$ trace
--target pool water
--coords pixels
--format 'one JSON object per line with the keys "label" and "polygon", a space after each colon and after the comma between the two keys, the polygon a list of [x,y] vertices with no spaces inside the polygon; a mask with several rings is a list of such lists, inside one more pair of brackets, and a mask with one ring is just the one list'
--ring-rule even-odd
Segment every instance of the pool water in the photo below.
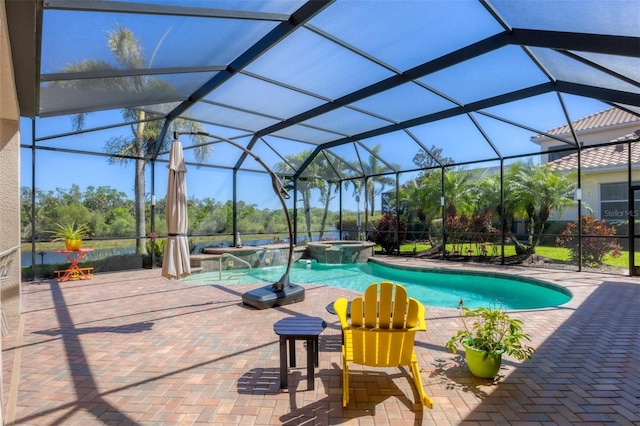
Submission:
{"label": "pool water", "polygon": [[[383,281],[391,281],[402,284],[407,290],[410,296],[419,300],[426,306],[457,307],[461,299],[466,307],[473,308],[482,306],[499,305],[506,309],[535,309],[562,305],[571,299],[571,293],[564,288],[538,280],[498,274],[487,274],[464,271],[433,270],[423,269],[419,270],[399,269],[371,262],[339,265],[316,263],[295,262],[292,266],[290,273],[290,282],[298,284],[314,284],[345,288],[363,292],[372,283]],[[279,281],[285,270],[284,266],[252,269],[251,274],[224,279],[230,275],[225,271],[222,283],[255,284],[263,285]],[[219,283],[217,271],[212,273],[199,273],[183,279],[183,281],[207,284]]]}

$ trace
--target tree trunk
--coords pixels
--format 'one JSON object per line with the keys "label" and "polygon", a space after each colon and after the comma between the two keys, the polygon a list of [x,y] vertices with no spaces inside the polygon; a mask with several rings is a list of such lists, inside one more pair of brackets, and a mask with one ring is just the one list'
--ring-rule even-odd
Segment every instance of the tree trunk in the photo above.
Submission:
{"label": "tree trunk", "polygon": [[535,247],[538,245],[541,239],[544,229],[546,223],[551,214],[551,207],[546,206],[541,209],[540,214],[538,220],[538,227],[537,231],[534,235],[532,245],[535,252]]}
{"label": "tree trunk", "polygon": [[147,255],[146,242],[146,223],[145,204],[146,198],[145,169],[146,161],[144,160],[145,152],[145,144],[144,137],[145,123],[139,123],[135,131],[136,135],[134,143],[136,156],[135,165],[135,188],[134,186],[135,200],[136,238],[136,253],[142,255]]}
{"label": "tree trunk", "polygon": [[505,234],[514,245],[515,247],[516,255],[524,255],[533,253],[533,247],[523,244],[516,239],[515,235],[511,232],[510,227],[507,221],[505,219],[504,224]]}
{"label": "tree trunk", "polygon": [[307,233],[309,241],[313,241],[312,237],[311,228],[311,222],[310,205],[307,199],[305,197],[305,200],[303,204],[304,206],[304,212],[305,220],[307,231]]}
{"label": "tree trunk", "polygon": [[146,226],[145,203],[145,191],[146,189],[144,172],[145,172],[145,160],[136,160],[135,163],[135,207],[136,229],[137,240],[136,241],[136,254],[147,255],[146,244]]}
{"label": "tree trunk", "polygon": [[311,225],[310,202],[310,195],[308,190],[306,190],[301,192],[302,197],[303,201],[304,214],[308,241],[313,241],[312,236],[311,229]]}
{"label": "tree trunk", "polygon": [[319,240],[322,240],[323,238],[327,218],[328,214],[329,206],[331,199],[331,194],[333,185],[330,181],[328,184],[327,191],[324,204],[324,209],[322,218],[321,223],[321,227],[319,236]]}
{"label": "tree trunk", "polygon": [[518,255],[529,255],[534,253],[534,247],[530,245],[526,245],[521,243],[515,239],[514,235],[510,235],[510,240],[514,243],[517,256]]}
{"label": "tree trunk", "polygon": [[375,204],[374,185],[373,183],[369,185],[369,194],[368,199],[370,206],[370,214],[371,216],[375,216]]}

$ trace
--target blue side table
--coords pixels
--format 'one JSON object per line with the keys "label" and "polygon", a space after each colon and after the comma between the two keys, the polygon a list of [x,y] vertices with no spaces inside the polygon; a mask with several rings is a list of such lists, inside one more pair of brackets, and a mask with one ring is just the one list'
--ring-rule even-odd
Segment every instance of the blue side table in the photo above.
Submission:
{"label": "blue side table", "polygon": [[287,353],[287,342],[289,342],[289,364],[292,368],[296,366],[295,357],[295,340],[305,340],[307,343],[307,387],[310,391],[314,389],[314,372],[319,362],[318,335],[327,327],[325,322],[321,317],[293,316],[278,320],[274,325],[274,332],[279,335],[280,365],[280,389],[288,389]]}

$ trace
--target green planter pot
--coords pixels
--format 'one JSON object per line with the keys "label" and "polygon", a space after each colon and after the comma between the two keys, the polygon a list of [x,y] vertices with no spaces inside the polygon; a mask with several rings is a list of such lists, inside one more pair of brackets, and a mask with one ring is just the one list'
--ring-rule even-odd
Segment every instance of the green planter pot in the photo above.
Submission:
{"label": "green planter pot", "polygon": [[471,373],[480,378],[493,378],[497,375],[501,365],[501,355],[494,356],[490,356],[486,359],[483,359],[484,353],[485,352],[463,345],[465,349],[466,359],[467,364]]}

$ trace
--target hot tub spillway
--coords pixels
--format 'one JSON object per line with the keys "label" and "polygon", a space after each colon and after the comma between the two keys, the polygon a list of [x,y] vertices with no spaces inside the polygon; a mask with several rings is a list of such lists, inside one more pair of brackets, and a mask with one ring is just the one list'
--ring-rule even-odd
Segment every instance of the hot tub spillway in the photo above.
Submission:
{"label": "hot tub spillway", "polygon": [[342,246],[330,245],[325,251],[325,263],[330,264],[342,264],[343,253]]}

